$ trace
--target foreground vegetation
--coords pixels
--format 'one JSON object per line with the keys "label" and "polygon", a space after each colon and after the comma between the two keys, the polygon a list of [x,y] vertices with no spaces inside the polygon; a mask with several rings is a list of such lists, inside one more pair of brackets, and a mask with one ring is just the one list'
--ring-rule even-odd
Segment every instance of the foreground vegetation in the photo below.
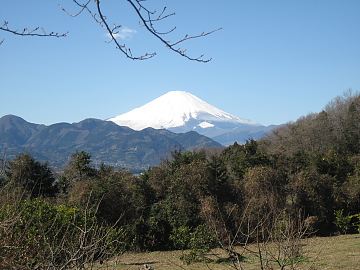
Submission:
{"label": "foreground vegetation", "polygon": [[226,253],[228,263],[235,269],[242,269],[248,265],[243,262],[248,257],[249,247],[257,247],[252,253],[263,270],[275,266],[279,269],[296,269],[305,258],[300,242],[309,236],[325,236],[337,233],[358,233],[360,225],[360,93],[347,92],[331,101],[321,113],[309,115],[273,131],[267,138],[257,141],[251,139],[244,145],[233,144],[223,150],[207,149],[193,152],[176,150],[169,159],[137,176],[125,170],[117,170],[103,164],[98,168],[91,167],[91,155],[84,151],[74,153],[67,167],[61,175],[56,175],[47,164],[40,163],[27,153],[21,154],[8,163],[4,154],[0,175],[0,268],[49,269],[90,269],[126,251],[191,250],[182,254],[181,259],[184,266],[207,260],[206,254],[213,248],[219,248]]}

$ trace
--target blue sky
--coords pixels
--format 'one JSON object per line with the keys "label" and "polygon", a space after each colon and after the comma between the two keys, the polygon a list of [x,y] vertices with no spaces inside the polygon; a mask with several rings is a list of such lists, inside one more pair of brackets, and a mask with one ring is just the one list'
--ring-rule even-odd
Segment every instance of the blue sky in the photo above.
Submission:
{"label": "blue sky", "polygon": [[277,124],[293,121],[311,112],[320,112],[329,101],[350,88],[360,92],[360,0],[279,1],[233,0],[181,1],[149,0],[144,2],[150,9],[159,10],[166,5],[168,10],[177,14],[158,24],[160,30],[167,30],[174,26],[178,29],[168,37],[173,41],[187,34],[192,35],[222,27],[222,30],[205,37],[188,41],[182,45],[192,57],[203,53],[213,60],[206,64],[190,61],[174,53],[139,26],[138,19],[126,1],[104,1],[103,11],[111,23],[117,23],[130,30],[124,40],[119,37],[119,42],[127,44],[135,54],[157,51],[157,56],[147,61],[135,61],[128,59],[115,48],[114,44],[106,44],[106,33],[85,13],[75,18],[68,16],[58,7],[59,3],[72,12],[77,12],[76,5],[69,0],[40,1],[15,0],[0,2],[0,22],[9,21],[9,27],[16,29],[42,27],[47,30],[61,33],[70,31],[66,38],[19,37],[0,30],[0,40],[5,39],[0,48],[0,116],[11,114],[19,116],[30,122],[49,125],[60,122],[78,122],[86,118],[106,119],[126,112],[142,105],[170,91],[176,90],[187,91],[220,109],[239,117],[254,120],[264,125]]}

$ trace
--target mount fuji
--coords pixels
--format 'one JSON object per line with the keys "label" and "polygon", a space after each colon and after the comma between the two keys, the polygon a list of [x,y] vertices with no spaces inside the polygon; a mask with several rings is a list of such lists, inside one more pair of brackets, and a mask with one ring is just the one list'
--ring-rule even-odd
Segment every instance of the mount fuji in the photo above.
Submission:
{"label": "mount fuji", "polygon": [[107,119],[121,126],[126,126],[136,130],[142,130],[149,127],[156,129],[165,129],[177,133],[184,133],[190,131],[195,131],[202,135],[209,137],[226,146],[235,142],[244,143],[247,139],[252,138],[257,139],[266,132],[269,128],[261,125],[257,122],[237,117],[223,111],[209,104],[197,97],[185,91],[171,91],[138,108],[134,109],[128,112],[109,119]]}

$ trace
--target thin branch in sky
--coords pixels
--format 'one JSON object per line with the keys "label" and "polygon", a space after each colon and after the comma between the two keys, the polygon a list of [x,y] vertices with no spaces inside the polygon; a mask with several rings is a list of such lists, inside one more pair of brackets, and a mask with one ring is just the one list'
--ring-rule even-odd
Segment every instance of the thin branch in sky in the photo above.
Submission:
{"label": "thin branch in sky", "polygon": [[[175,13],[166,14],[166,8],[165,6],[159,14],[155,11],[151,11],[140,2],[144,2],[144,0],[126,0],[132,6],[140,21],[140,25],[146,28],[148,32],[149,32],[164,44],[168,48],[173,51],[190,60],[201,62],[208,62],[212,59],[203,59],[203,54],[197,57],[192,57],[188,55],[185,49],[175,48],[178,44],[188,40],[206,36],[221,29],[221,28],[207,32],[192,36],[186,35],[180,40],[173,42],[168,41],[163,38],[163,36],[173,32],[176,28],[176,26],[164,32],[159,32],[155,26],[158,21],[160,21],[175,15]],[[143,60],[151,58],[155,56],[156,52],[141,54],[143,55],[137,56],[133,55],[130,48],[127,47],[126,44],[120,44],[116,37],[121,36],[121,25],[115,24],[111,27],[110,27],[106,17],[103,13],[100,0],[93,0],[95,1],[87,0],[83,5],[77,0],[72,1],[81,9],[75,14],[70,14],[64,7],[60,6],[68,15],[75,17],[86,11],[87,11],[94,20],[103,28],[108,32],[110,39],[107,43],[114,42],[117,48],[127,57],[134,60]],[[90,7],[93,2],[95,3],[95,7]]]}
{"label": "thin branch in sky", "polygon": [[[172,32],[177,28],[175,27],[166,32],[159,32],[154,26],[155,23],[168,17],[175,15],[175,13],[167,14],[169,15],[164,15],[166,8],[165,6],[162,11],[157,18],[152,18],[156,13],[155,11],[153,12],[150,11],[140,3],[143,0],[127,0],[130,4],[135,10],[139,17],[143,26],[152,34],[158,39],[166,45],[166,47],[190,60],[194,60],[200,62],[208,62],[212,59],[203,59],[203,54],[198,57],[191,57],[185,52],[187,51],[180,48],[175,48],[174,46],[189,39],[203,37],[221,29],[221,28],[205,33],[199,34],[201,35],[191,36],[187,35],[183,38],[173,43],[171,43],[162,38],[162,36]],[[142,13],[142,11],[145,11],[145,16]],[[147,19],[145,19],[146,15]]]}
{"label": "thin branch in sky", "polygon": [[[221,28],[207,32],[203,32],[200,34],[191,36],[187,35],[180,39],[172,42],[164,39],[166,35],[176,31],[176,26],[173,27],[166,31],[159,31],[156,26],[157,22],[164,20],[176,14],[174,13],[166,13],[166,6],[159,13],[156,11],[152,11],[142,4],[143,0],[126,0],[134,10],[137,18],[140,19],[140,26],[145,27],[147,31],[151,33],[155,38],[159,40],[168,48],[174,52],[190,60],[207,63],[212,59],[205,59],[203,54],[199,56],[195,57],[188,55],[186,49],[175,47],[188,40],[207,36],[221,29]],[[76,14],[72,14],[66,10],[63,6],[59,5],[62,10],[72,17],[77,17],[85,11],[89,13],[92,18],[103,28],[106,30],[110,39],[107,43],[115,43],[117,49],[118,49],[127,57],[134,60],[143,60],[151,58],[155,56],[157,52],[145,53],[139,56],[133,55],[132,50],[125,45],[127,44],[122,44],[116,39],[119,37],[123,39],[129,38],[134,31],[121,25],[115,24],[111,27],[106,17],[103,13],[101,3],[99,2],[103,0],[84,0],[84,4],[78,0],[72,0],[80,9]],[[0,30],[21,36],[55,37],[65,37],[68,33],[68,32],[61,34],[54,32],[46,32],[43,28],[37,27],[31,30],[27,28],[23,28],[23,30],[15,30],[8,27],[9,22],[5,21]],[[4,40],[0,40],[0,45],[2,44]]]}
{"label": "thin branch in sky", "polygon": [[[65,37],[68,33],[68,32],[61,34],[54,32],[49,32],[51,33],[46,32],[43,28],[37,27],[31,30],[30,30],[27,28],[23,28],[23,30],[22,31],[16,30],[9,28],[9,22],[5,21],[4,22],[2,26],[0,26],[0,30],[11,33],[16,35],[23,36],[28,36],[47,37]],[[4,39],[0,42],[0,46],[3,43]]]}

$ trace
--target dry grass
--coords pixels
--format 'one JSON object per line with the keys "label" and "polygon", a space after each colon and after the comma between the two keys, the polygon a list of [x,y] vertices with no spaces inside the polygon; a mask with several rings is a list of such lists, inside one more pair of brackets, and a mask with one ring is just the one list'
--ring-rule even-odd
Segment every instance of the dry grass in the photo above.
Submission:
{"label": "dry grass", "polygon": [[[360,269],[360,234],[354,235],[345,235],[330,237],[319,238],[319,237],[307,239],[302,241],[302,247],[304,256],[296,269],[310,269],[314,270],[331,269],[343,269],[351,270]],[[108,263],[108,265],[103,265],[98,269],[131,270],[136,270],[143,269],[143,265],[146,264],[156,270],[175,269],[205,269],[221,270],[224,269],[235,269],[228,263],[216,263],[215,261],[222,258],[226,258],[226,254],[220,249],[214,249],[211,253],[207,254],[207,258],[212,259],[212,263],[197,263],[189,265],[185,265],[180,259],[182,251],[155,252],[145,253],[131,253],[125,254]],[[246,260],[242,264],[243,269],[255,270],[260,269],[259,261],[253,254],[245,253]],[[250,246],[251,250],[256,247]]]}

